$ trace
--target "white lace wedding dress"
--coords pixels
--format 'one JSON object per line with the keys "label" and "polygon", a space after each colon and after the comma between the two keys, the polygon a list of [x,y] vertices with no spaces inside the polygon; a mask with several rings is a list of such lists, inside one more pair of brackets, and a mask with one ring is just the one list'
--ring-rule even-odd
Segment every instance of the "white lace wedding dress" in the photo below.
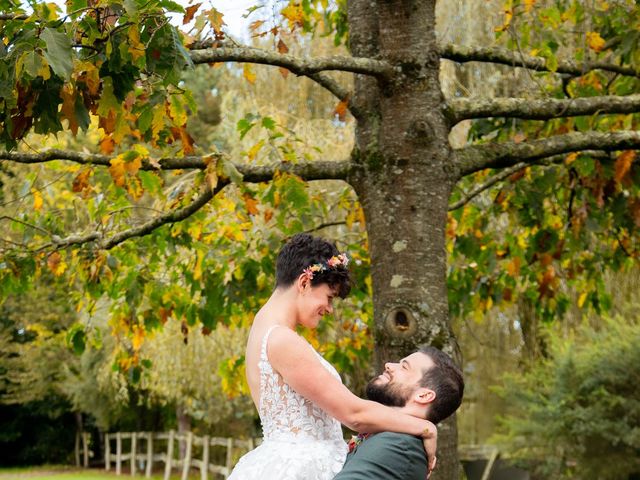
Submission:
{"label": "white lace wedding dress", "polygon": [[[270,327],[262,341],[259,366],[260,376],[260,398],[259,413],[263,429],[264,439],[262,444],[241,458],[231,474],[228,480],[331,480],[342,468],[347,452],[347,446],[343,439],[340,423],[311,402],[294,391],[270,365],[267,355],[267,344],[269,336],[274,327]],[[339,373],[316,352],[322,365],[340,380]]]}

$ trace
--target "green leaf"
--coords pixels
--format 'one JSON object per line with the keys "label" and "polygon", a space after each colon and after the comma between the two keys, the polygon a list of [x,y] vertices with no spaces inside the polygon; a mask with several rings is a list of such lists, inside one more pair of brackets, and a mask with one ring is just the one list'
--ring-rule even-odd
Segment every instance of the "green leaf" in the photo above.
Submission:
{"label": "green leaf", "polygon": [[276,122],[270,117],[267,116],[262,119],[262,126],[267,129],[271,131],[273,131],[274,130],[276,126]]}
{"label": "green leaf", "polygon": [[70,40],[66,35],[51,28],[46,27],[39,37],[46,43],[46,48],[43,53],[47,61],[55,73],[60,77],[66,80],[70,80],[72,69],[73,71],[72,58],[72,48]]}
{"label": "green leaf", "polygon": [[83,353],[85,349],[86,339],[86,335],[84,330],[84,326],[80,324],[76,324],[70,328],[67,334],[67,343],[73,350],[75,354],[79,355]]}
{"label": "green leaf", "polygon": [[237,129],[240,134],[240,138],[243,139],[244,137],[248,132],[252,127],[253,129],[254,124],[255,123],[251,122],[245,118],[242,119],[237,122]]}

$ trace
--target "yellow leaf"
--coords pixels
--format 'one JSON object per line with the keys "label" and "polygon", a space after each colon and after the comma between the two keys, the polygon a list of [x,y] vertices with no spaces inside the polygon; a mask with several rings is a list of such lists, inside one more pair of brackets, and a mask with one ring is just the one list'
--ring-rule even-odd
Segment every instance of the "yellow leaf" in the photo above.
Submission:
{"label": "yellow leaf", "polygon": [[252,64],[245,64],[243,70],[243,74],[246,80],[251,84],[254,85],[257,77],[251,65]]}
{"label": "yellow leaf", "polygon": [[36,211],[40,211],[42,209],[43,203],[43,199],[41,194],[39,190],[32,188],[31,191],[34,197],[34,202],[33,207]]}
{"label": "yellow leaf", "polygon": [[568,165],[572,164],[577,158],[578,157],[578,153],[577,152],[573,152],[566,156],[565,163]]}
{"label": "yellow leaf", "polygon": [[137,27],[134,25],[128,28],[129,52],[134,62],[146,55],[145,47],[140,40],[139,32]]}
{"label": "yellow leaf", "polygon": [[291,3],[281,11],[282,16],[286,18],[288,22],[290,29],[293,30],[297,27],[302,27],[304,23],[304,13],[301,4],[297,3]]}
{"label": "yellow leaf", "polygon": [[139,351],[144,341],[145,333],[144,329],[138,326],[137,326],[133,328],[132,345],[134,351]]}
{"label": "yellow leaf", "polygon": [[55,276],[59,276],[63,274],[67,267],[59,252],[52,252],[47,259],[47,265],[50,270]]}
{"label": "yellow leaf", "polygon": [[194,280],[198,280],[202,278],[202,263],[204,256],[204,252],[202,251],[198,251],[196,261],[194,266],[193,275]]}
{"label": "yellow leaf", "polygon": [[531,11],[536,2],[536,0],[524,0],[525,10],[527,13]]}
{"label": "yellow leaf", "polygon": [[181,96],[177,95],[171,95],[170,101],[169,112],[174,121],[176,125],[181,126],[185,124],[187,120],[187,113],[184,107]]}
{"label": "yellow leaf", "polygon": [[247,155],[250,161],[253,161],[264,144],[264,140],[261,140],[255,144],[247,153]]}
{"label": "yellow leaf", "polygon": [[589,47],[596,52],[602,51],[605,45],[605,41],[598,32],[587,32],[587,42]]}
{"label": "yellow leaf", "polygon": [[225,23],[221,17],[225,16],[214,8],[212,8],[206,12],[214,32],[217,37],[223,36],[222,27]]}
{"label": "yellow leaf", "polygon": [[579,308],[582,308],[585,302],[587,297],[587,293],[585,292],[583,292],[579,297],[577,303]]}

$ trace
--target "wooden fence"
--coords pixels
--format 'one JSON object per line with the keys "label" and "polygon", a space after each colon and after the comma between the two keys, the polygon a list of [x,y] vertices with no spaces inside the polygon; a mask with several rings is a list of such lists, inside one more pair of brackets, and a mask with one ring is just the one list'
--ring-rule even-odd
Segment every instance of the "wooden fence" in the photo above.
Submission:
{"label": "wooden fence", "polygon": [[[197,436],[190,432],[181,435],[173,430],[167,433],[147,432],[121,432],[105,434],[105,447],[104,451],[105,467],[107,471],[111,469],[111,464],[115,463],[115,473],[121,476],[123,463],[129,462],[131,476],[135,475],[140,467],[140,471],[144,471],[148,479],[151,475],[155,463],[164,463],[164,479],[168,480],[171,474],[172,469],[180,469],[182,473],[182,480],[187,480],[191,468],[200,469],[201,480],[207,480],[210,473],[222,475],[226,478],[230,473],[235,463],[234,453],[243,453],[252,449],[260,441],[255,439],[243,440],[207,436],[201,437]],[[211,463],[211,447],[220,447],[225,450],[223,464]],[[176,442],[184,442],[184,454],[183,459],[176,455],[180,449],[174,449]],[[201,458],[194,458],[194,447],[198,447],[201,451]],[[127,453],[123,453],[123,440],[127,441],[129,448]],[[160,444],[166,441],[166,447],[158,454]],[[115,442],[115,454],[112,447]]]}

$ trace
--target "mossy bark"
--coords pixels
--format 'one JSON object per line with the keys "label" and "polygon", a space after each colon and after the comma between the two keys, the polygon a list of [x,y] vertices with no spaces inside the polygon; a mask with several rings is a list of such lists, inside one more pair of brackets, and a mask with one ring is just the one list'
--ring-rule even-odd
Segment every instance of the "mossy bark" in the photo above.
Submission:
{"label": "mossy bark", "polygon": [[[398,359],[414,351],[422,344],[433,344],[460,360],[458,347],[450,327],[447,302],[445,233],[449,198],[455,175],[450,167],[451,149],[447,140],[450,125],[443,110],[444,101],[438,80],[439,62],[435,34],[435,2],[423,0],[353,0],[349,3],[350,43],[353,56],[368,56],[388,61],[394,65],[395,73],[391,80],[374,80],[357,75],[354,98],[362,112],[356,131],[356,145],[353,158],[357,165],[349,179],[358,194],[366,215],[374,295],[374,310],[377,368],[387,360]],[[459,477],[456,428],[454,419],[440,426],[437,470],[433,478],[454,479]]]}

